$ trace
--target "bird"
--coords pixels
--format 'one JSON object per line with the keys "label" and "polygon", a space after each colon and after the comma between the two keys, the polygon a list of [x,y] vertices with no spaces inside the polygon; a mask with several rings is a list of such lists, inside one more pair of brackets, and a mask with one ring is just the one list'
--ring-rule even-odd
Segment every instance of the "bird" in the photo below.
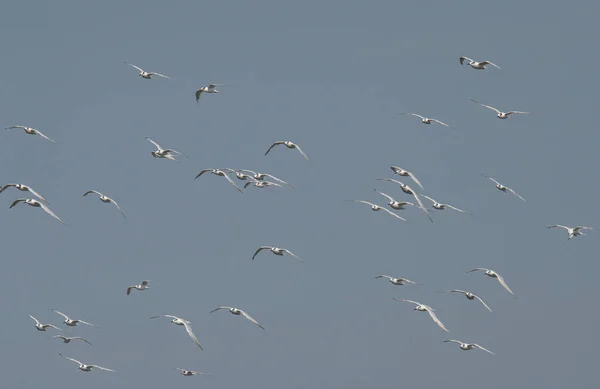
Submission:
{"label": "bird", "polygon": [[430,124],[433,122],[435,122],[444,126],[449,127],[449,125],[436,119],[430,118],[425,117],[415,113],[398,113],[400,114],[414,116],[420,118],[422,123],[425,124]]}
{"label": "bird", "polygon": [[412,173],[397,166],[390,166],[391,170],[396,174],[402,176],[407,176],[411,178],[422,190],[424,190],[423,186],[413,173]]}
{"label": "bird", "polygon": [[143,280],[141,283],[136,285],[130,286],[127,288],[126,293],[128,295],[130,295],[132,289],[135,289],[141,291],[149,289],[148,282],[150,281],[146,280]]}
{"label": "bird", "polygon": [[390,281],[389,282],[395,285],[415,284],[416,285],[422,285],[424,284],[417,283],[408,279],[404,278],[398,278],[392,277],[385,275],[379,275],[374,277],[377,279],[380,278],[386,278]]}
{"label": "bird", "polygon": [[111,198],[95,190],[89,190],[83,194],[83,196],[87,196],[89,194],[95,194],[99,195],[99,199],[104,203],[113,203],[117,208],[125,219],[126,219],[126,217],[124,213],[119,206],[116,201],[115,201]]}
{"label": "bird", "polygon": [[64,358],[72,361],[78,364],[79,364],[79,369],[85,372],[89,372],[93,369],[97,369],[107,371],[115,372],[115,370],[110,369],[106,368],[96,365],[88,364],[84,364],[81,362],[75,359],[68,357],[65,356],[60,353],[59,354],[60,356]]}
{"label": "bird", "polygon": [[266,329],[260,324],[246,312],[240,309],[234,307],[222,306],[221,306],[209,312],[211,313],[223,309],[228,309],[230,313],[237,316],[242,315],[248,320],[260,328],[264,330]]}
{"label": "bird", "polygon": [[[195,178],[196,179],[201,176],[205,173],[209,172],[217,176],[226,178],[228,182],[236,188],[236,190],[242,194],[244,193],[242,191],[228,175],[224,170],[218,169],[204,169],[197,174]],[[231,169],[226,169],[229,170],[233,170]]]}
{"label": "bird", "polygon": [[377,205],[373,203],[363,200],[345,200],[348,201],[358,203],[362,203],[370,206],[373,212],[374,211],[378,211],[382,210],[395,217],[404,221],[406,221],[406,219],[390,211],[382,206]]}
{"label": "bird", "polygon": [[439,327],[443,330],[447,332],[450,332],[438,318],[434,311],[436,311],[434,309],[429,306],[415,301],[402,299],[393,298],[394,300],[404,302],[408,302],[416,305],[416,306],[413,310],[421,311],[424,312],[424,311],[428,312],[430,316]]}
{"label": "bird", "polygon": [[461,293],[469,300],[478,299],[491,313],[492,311],[492,309],[478,296],[472,293],[461,290],[453,289],[448,291],[449,292]]}
{"label": "bird", "polygon": [[451,342],[459,344],[461,349],[465,351],[471,350],[474,348],[478,348],[489,353],[493,355],[495,355],[494,353],[487,349],[475,343],[466,343],[456,340],[449,339],[447,340],[442,341],[445,342]]}
{"label": "bird", "polygon": [[384,193],[379,191],[375,188],[374,191],[382,195],[388,199],[389,200],[388,204],[392,209],[399,210],[404,210],[406,205],[414,206],[414,204],[410,202],[406,202],[402,201],[402,202],[397,201],[390,196]]}
{"label": "bird", "polygon": [[501,184],[496,180],[493,178],[481,173],[484,177],[486,177],[495,183],[496,183],[496,187],[497,189],[506,193],[509,191],[521,199],[521,200],[526,201],[526,200],[515,191],[512,189]]}
{"label": "bird", "polygon": [[288,140],[289,141],[278,141],[274,142],[264,154],[265,156],[270,152],[272,148],[278,145],[284,145],[289,149],[297,149],[304,157],[307,161],[309,159],[307,156],[298,145]]}
{"label": "bird", "polygon": [[19,125],[15,125],[10,127],[5,128],[5,130],[14,129],[23,129],[27,134],[34,135],[38,135],[54,143],[58,143],[56,141],[50,138],[42,133],[38,130],[30,127]]}
{"label": "bird", "polygon": [[150,319],[153,319],[162,317],[171,318],[171,323],[181,326],[184,326],[189,336],[200,349],[203,350],[203,349],[199,341],[193,332],[191,327],[191,323],[190,322],[186,320],[172,315],[171,315],[164,314],[156,316],[150,317]]}
{"label": "bird", "polygon": [[492,110],[496,112],[497,114],[497,118],[502,119],[508,119],[510,115],[515,114],[527,114],[530,112],[517,111],[513,111],[503,112],[491,106],[483,104],[472,99],[471,100],[471,101],[482,106]]}
{"label": "bird", "polygon": [[425,207],[418,193],[408,186],[408,185],[401,182],[397,180],[386,178],[378,178],[375,180],[382,180],[395,183],[400,185],[402,191],[405,193],[413,196],[417,202],[420,208],[424,211],[431,222],[433,223],[433,221],[428,211]]}
{"label": "bird", "polygon": [[185,156],[185,155],[178,151],[171,149],[163,149],[159,144],[148,137],[144,137],[158,148],[154,151],[151,151],[152,156],[155,158],[162,158],[171,159],[169,160],[177,161],[172,154],[176,154],[180,155]]}
{"label": "bird", "polygon": [[196,90],[195,94],[196,102],[198,103],[202,93],[218,93],[218,89],[214,89],[219,85],[223,85],[221,84],[212,84],[212,83],[207,86],[204,86]]}
{"label": "bird", "polygon": [[580,230],[593,230],[596,228],[583,226],[570,227],[562,225],[552,225],[547,227],[548,228],[555,228],[557,227],[566,229],[568,233],[569,238],[568,236],[567,242],[568,241],[573,238],[582,235],[586,235]]}
{"label": "bird", "polygon": [[246,172],[251,173],[253,178],[257,180],[261,181],[268,177],[285,185],[287,185],[293,188],[294,188],[294,186],[270,174],[264,173],[258,173],[254,171],[245,169],[241,169],[235,171],[236,176],[240,179],[243,180],[247,179],[248,176],[240,172]]}
{"label": "bird", "polygon": [[81,337],[68,337],[61,335],[56,335],[51,338],[58,338],[62,339],[64,343],[69,343],[73,340],[81,340],[91,345],[91,343],[85,339]]}
{"label": "bird", "polygon": [[169,79],[169,77],[165,75],[159,73],[153,72],[147,72],[137,66],[132,64],[126,61],[124,62],[130,66],[131,66],[139,71],[139,76],[145,79],[152,79],[152,76],[157,76]]}
{"label": "bird", "polygon": [[3,193],[2,192],[10,187],[14,187],[19,190],[22,191],[27,191],[29,192],[47,204],[48,204],[48,201],[38,193],[30,187],[26,185],[22,184],[21,184],[10,183],[3,186],[0,186],[0,193]]}
{"label": "bird", "polygon": [[476,271],[482,271],[486,272],[484,274],[492,278],[496,278],[502,286],[505,289],[510,293],[514,295],[514,293],[508,286],[505,281],[503,277],[494,271],[489,269],[483,268],[475,268],[467,272],[468,273]]}
{"label": "bird", "polygon": [[84,324],[90,326],[99,328],[98,326],[82,320],[77,319],[79,320],[72,319],[65,314],[55,309],[50,310],[64,317],[65,319],[63,322],[68,326],[74,327],[78,325],[79,324]]}
{"label": "bird", "polygon": [[428,196],[423,194],[422,196],[429,200],[433,203],[433,208],[437,210],[443,210],[447,208],[448,208],[464,213],[469,213],[461,209],[455,207],[451,205],[447,204],[440,203]]}
{"label": "bird", "polygon": [[23,198],[19,198],[19,199],[14,200],[9,209],[13,208],[13,207],[19,203],[24,203],[30,206],[35,207],[39,207],[41,208],[47,213],[56,219],[63,224],[67,224],[61,220],[55,213],[48,208],[48,206],[34,199]]}
{"label": "bird", "polygon": [[181,375],[186,376],[202,375],[211,376],[211,374],[204,373],[195,371],[178,368],[175,369],[179,371],[180,371]]}
{"label": "bird", "polygon": [[493,63],[489,61],[485,61],[479,62],[473,60],[467,57],[461,56],[459,59],[462,66],[466,60],[467,62],[468,60],[467,65],[469,65],[473,68],[478,70],[482,70],[486,69],[486,65],[490,65],[500,69],[500,67]]}
{"label": "bird", "polygon": [[271,186],[282,187],[283,187],[281,184],[269,181],[264,180],[260,180],[254,179],[255,178],[249,176],[252,181],[249,181],[244,184],[244,189],[251,185],[252,185],[259,188],[263,188]]}
{"label": "bird", "polygon": [[35,321],[35,328],[39,331],[44,331],[44,333],[47,329],[48,328],[53,328],[60,331],[64,331],[62,329],[58,327],[51,324],[43,324],[36,319],[36,318],[31,315],[28,316]]}
{"label": "bird", "polygon": [[305,262],[296,255],[287,249],[274,246],[260,246],[255,252],[252,258],[253,261],[257,255],[263,250],[270,250],[270,252],[274,254],[279,256],[283,256],[284,252],[292,256],[297,259],[301,262]]}

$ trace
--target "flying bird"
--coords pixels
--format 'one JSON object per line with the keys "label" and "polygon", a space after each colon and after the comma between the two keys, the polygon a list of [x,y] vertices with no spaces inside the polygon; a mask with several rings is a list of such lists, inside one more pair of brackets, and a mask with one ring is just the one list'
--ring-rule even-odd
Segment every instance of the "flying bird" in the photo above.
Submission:
{"label": "flying bird", "polygon": [[471,100],[471,101],[482,106],[492,110],[496,112],[497,114],[497,118],[502,119],[508,119],[510,115],[515,114],[527,114],[530,112],[517,111],[513,111],[503,112],[491,106],[483,104],[472,99]]}
{"label": "flying bird", "polygon": [[195,91],[195,96],[197,103],[198,103],[202,93],[218,93],[218,89],[214,89],[219,85],[223,85],[221,84],[212,84],[212,83],[207,86],[204,86]]}
{"label": "flying bird", "polygon": [[510,293],[514,295],[513,291],[509,288],[505,281],[503,277],[494,271],[489,269],[483,268],[475,268],[467,272],[468,273],[476,271],[482,271],[486,272],[484,274],[492,278],[496,278],[502,286],[505,289]]}
{"label": "flying bird", "polygon": [[376,279],[381,278],[386,278],[390,281],[389,282],[395,285],[403,285],[407,284],[424,285],[410,280],[405,278],[398,278],[392,277],[385,275],[379,275],[375,277]]}
{"label": "flying bird", "polygon": [[272,148],[278,145],[284,145],[289,149],[296,149],[303,155],[306,160],[308,160],[307,156],[298,145],[290,141],[278,141],[273,143],[265,153],[265,156],[270,152]]}
{"label": "flying bird", "polygon": [[434,309],[427,305],[425,305],[415,301],[402,299],[393,298],[394,300],[404,302],[408,302],[416,305],[416,307],[412,310],[415,310],[423,312],[428,312],[430,316],[439,327],[443,330],[447,332],[450,332],[438,318],[434,311],[436,311]]}
{"label": "flying bird", "polygon": [[130,66],[131,66],[139,71],[139,76],[145,79],[152,79],[152,76],[157,76],[169,79],[169,77],[165,75],[159,73],[153,72],[147,72],[137,66],[132,64],[126,61],[124,62]]}
{"label": "flying bird", "polygon": [[436,119],[430,118],[425,117],[415,113],[398,113],[400,114],[414,116],[420,118],[422,123],[425,124],[430,124],[433,122],[435,122],[444,126],[449,127],[449,125]]}
{"label": "flying bird", "polygon": [[35,321],[35,328],[39,331],[44,331],[44,333],[47,329],[48,328],[53,328],[60,331],[64,331],[62,329],[58,327],[51,324],[43,324],[36,319],[36,318],[31,315],[28,316]]}
{"label": "flying bird", "polygon": [[489,61],[485,61],[479,62],[473,60],[467,57],[462,56],[459,58],[461,65],[464,65],[465,60],[466,61],[468,66],[469,65],[473,68],[478,70],[482,70],[486,69],[486,65],[490,65],[500,69],[500,67],[493,63]]}
{"label": "flying bird", "polygon": [[16,205],[20,203],[24,203],[28,205],[33,207],[37,207],[41,208],[47,213],[60,222],[64,224],[65,224],[55,213],[48,208],[48,206],[34,199],[20,198],[15,200],[14,200],[9,209],[13,208]]}
{"label": "flying bird", "polygon": [[391,170],[396,174],[402,176],[407,176],[411,178],[421,189],[424,189],[422,185],[415,175],[409,171],[403,169],[397,166],[391,166]]}
{"label": "flying bird", "polygon": [[261,247],[257,249],[252,258],[253,261],[257,255],[263,250],[270,250],[270,252],[276,255],[281,256],[285,253],[290,255],[302,262],[305,262],[296,255],[290,251],[284,248],[274,247],[276,246],[261,246]]}
{"label": "flying bird", "polygon": [[211,376],[211,374],[204,373],[195,371],[182,369],[180,368],[176,368],[176,370],[180,371],[181,375],[186,376],[202,375]]}
{"label": "flying bird", "polygon": [[395,200],[395,199],[388,195],[375,189],[374,190],[374,191],[382,195],[388,199],[389,200],[388,204],[392,209],[399,210],[404,210],[406,205],[414,206],[414,204],[410,202],[398,201]]}
{"label": "flying bird", "polygon": [[294,186],[270,174],[264,173],[258,173],[254,171],[245,169],[240,169],[235,171],[236,176],[241,180],[246,180],[249,176],[242,173],[240,172],[246,172],[251,173],[253,178],[256,180],[262,181],[266,178],[270,178],[285,185],[287,185],[293,188],[294,188]]}
{"label": "flying bird", "polygon": [[98,326],[82,320],[78,320],[72,319],[63,313],[55,309],[50,310],[64,317],[65,319],[63,322],[68,326],[74,327],[78,325],[79,324],[84,324],[90,326],[99,328]]}
{"label": "flying bird", "polygon": [[395,183],[400,185],[402,191],[405,193],[413,196],[417,202],[420,208],[424,211],[431,222],[433,223],[433,221],[428,211],[425,207],[418,193],[408,186],[408,185],[401,182],[397,180],[385,178],[377,178],[377,180],[382,180]]}
{"label": "flying bird", "polygon": [[478,296],[472,293],[468,292],[462,290],[453,289],[448,291],[448,292],[461,293],[469,300],[473,300],[476,299],[480,301],[491,313],[492,311],[492,309]]}
{"label": "flying bird", "polygon": [[[205,173],[209,172],[212,174],[217,176],[226,178],[229,183],[235,187],[237,191],[243,194],[242,191],[228,175],[224,170],[218,169],[204,169],[197,174],[195,178],[196,179],[201,176]],[[226,169],[229,170],[233,170],[231,169]]]}
{"label": "flying bird", "polygon": [[152,156],[155,158],[164,158],[179,162],[174,158],[175,157],[171,154],[176,154],[180,155],[185,156],[185,155],[178,151],[171,149],[163,149],[159,144],[148,137],[144,138],[146,139],[156,146],[157,150],[153,151],[151,151]]}
{"label": "flying bird", "polygon": [[116,201],[115,201],[111,198],[95,190],[89,190],[83,194],[83,196],[87,196],[89,194],[96,194],[98,195],[100,200],[104,203],[113,203],[120,212],[125,219],[127,219],[125,215]]}
{"label": "flying bird", "polygon": [[0,186],[0,193],[3,193],[2,192],[10,187],[14,187],[19,190],[22,191],[27,191],[29,192],[38,198],[42,201],[48,204],[48,201],[38,193],[30,187],[26,185],[22,184],[21,184],[10,183],[3,186]]}
{"label": "flying bird", "polygon": [[377,205],[373,203],[363,200],[345,200],[347,201],[369,205],[371,207],[372,211],[378,211],[382,210],[395,217],[404,221],[406,221],[406,219],[390,211],[382,206]]}
{"label": "flying bird", "polygon": [[570,227],[562,225],[553,225],[551,226],[546,227],[549,228],[561,228],[565,229],[568,233],[569,238],[568,236],[567,242],[568,241],[573,238],[582,235],[586,235],[580,230],[593,230],[596,228],[583,226]]}
{"label": "flying bird", "polygon": [[130,295],[132,289],[135,289],[141,291],[149,289],[148,282],[150,281],[146,280],[143,280],[141,283],[136,285],[130,286],[127,288],[126,293],[128,295]]}
{"label": "flying bird", "polygon": [[493,178],[481,173],[483,176],[489,179],[494,182],[497,189],[506,193],[507,193],[508,190],[510,192],[521,199],[521,200],[526,201],[525,199],[512,189],[501,184],[496,180]]}
{"label": "flying bird", "polygon": [[244,185],[244,189],[251,185],[255,186],[253,187],[263,188],[271,186],[282,187],[283,187],[281,184],[274,182],[263,180],[258,180],[254,178],[249,176],[251,180],[251,181],[246,182]]}
{"label": "flying bird", "polygon": [[110,369],[106,368],[96,365],[88,364],[84,364],[81,362],[75,359],[68,357],[65,356],[60,353],[59,354],[60,356],[64,358],[79,364],[79,369],[85,372],[89,372],[93,369],[97,369],[107,371],[115,372],[115,370]]}
{"label": "flying bird", "polygon": [[33,135],[37,135],[54,143],[58,143],[42,133],[38,130],[30,127],[18,125],[14,126],[8,127],[4,130],[15,129],[22,129],[28,134]]}
{"label": "flying bird", "polygon": [[171,315],[170,315],[165,314],[161,315],[150,317],[150,319],[153,319],[162,317],[171,318],[171,323],[176,324],[174,325],[184,326],[189,336],[200,349],[203,350],[203,349],[199,341],[193,332],[191,327],[191,323],[188,321],[184,319]]}
{"label": "flying bird", "polygon": [[433,208],[437,210],[443,210],[447,208],[449,208],[455,210],[459,212],[465,213],[469,213],[461,209],[455,207],[451,205],[447,204],[440,203],[428,196],[424,195],[421,195],[424,197],[429,200],[433,203]]}
{"label": "flying bird", "polygon": [[91,343],[85,339],[81,337],[68,337],[61,335],[56,335],[51,338],[59,338],[63,340],[63,343],[69,343],[73,340],[81,340],[91,345]]}
{"label": "flying bird", "polygon": [[451,342],[459,344],[461,349],[465,351],[472,350],[473,348],[477,348],[487,352],[493,355],[495,355],[494,353],[487,349],[475,343],[466,343],[456,340],[448,339],[450,340],[444,340],[444,342]]}
{"label": "flying bird", "polygon": [[223,309],[228,309],[230,313],[237,316],[242,315],[248,320],[257,326],[264,330],[266,329],[261,325],[246,312],[240,309],[234,307],[222,306],[221,306],[209,312],[211,313]]}

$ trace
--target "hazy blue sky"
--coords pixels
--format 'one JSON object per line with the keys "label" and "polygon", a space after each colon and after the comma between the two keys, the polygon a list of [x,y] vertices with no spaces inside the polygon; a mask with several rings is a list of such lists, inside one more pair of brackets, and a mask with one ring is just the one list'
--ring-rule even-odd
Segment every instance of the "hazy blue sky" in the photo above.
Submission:
{"label": "hazy blue sky", "polygon": [[[600,226],[598,204],[598,123],[594,115],[598,103],[597,2],[487,1],[144,1],[5,2],[0,13],[0,126],[30,125],[61,143],[57,145],[15,129],[1,133],[0,183],[24,183],[39,191],[68,226],[63,226],[40,210],[22,205],[9,210],[11,201],[26,194],[11,188],[1,194],[0,233],[2,237],[0,373],[3,388],[123,388],[135,386],[275,389],[395,387],[418,388],[589,388],[596,379],[598,336],[598,231],[566,243],[566,231],[545,229],[550,223]],[[433,224],[416,208],[403,211],[408,223],[343,200],[360,199],[385,204],[374,188],[409,201],[397,186],[374,178],[391,177],[390,164],[414,171],[430,196],[473,212],[473,217],[449,211],[432,213]],[[201,168],[243,168],[272,173],[297,188],[248,189],[241,196],[224,179],[209,175],[193,180]],[[62,323],[51,307],[103,327],[69,327],[69,334],[87,337],[92,344],[64,344],[33,328],[28,313],[47,323]],[[189,155],[179,163],[152,158],[146,136]],[[197,349],[182,329],[164,319],[148,320],[161,312],[188,318],[206,351]],[[391,297],[413,299],[433,306],[451,333],[443,333],[428,317]],[[252,254],[261,244],[288,247],[307,263],[263,253],[252,262]],[[489,267],[501,273],[519,298],[514,298],[482,273],[464,274],[473,267]],[[265,332],[229,312],[208,313],[221,304],[245,309],[267,328]],[[530,111],[509,120],[497,120],[493,112],[469,102],[470,97],[501,109]],[[479,71],[458,64],[460,55],[496,62],[502,69]],[[113,197],[128,216],[125,221],[114,207],[81,194],[93,188]],[[75,364],[58,357],[58,353],[118,371],[81,373]],[[494,312],[459,295],[437,293],[453,287],[480,294]],[[410,278],[428,286],[396,286],[373,277],[380,274]],[[274,140],[295,140],[312,160],[282,146],[263,156]],[[441,343],[448,338],[480,343],[498,355]],[[422,125],[417,118],[395,115],[409,111],[435,117],[453,126]],[[193,91],[209,82],[224,83],[217,95],[203,95],[198,105]],[[519,192],[528,202],[497,191],[482,171]],[[125,61],[173,78],[144,80]],[[152,280],[150,291],[125,296],[125,288],[144,279]],[[214,377],[181,377],[175,366],[211,373]]]}

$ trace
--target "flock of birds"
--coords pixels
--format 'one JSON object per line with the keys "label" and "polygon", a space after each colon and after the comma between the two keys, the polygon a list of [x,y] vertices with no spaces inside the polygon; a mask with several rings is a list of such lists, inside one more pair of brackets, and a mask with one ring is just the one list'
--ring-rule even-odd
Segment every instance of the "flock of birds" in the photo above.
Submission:
{"label": "flock of birds", "polygon": [[[386,206],[363,200],[345,200],[351,202],[368,205],[372,211],[382,211],[405,222],[407,220],[398,213],[409,207],[418,208],[433,223],[430,211],[451,210],[470,215],[468,211],[449,204],[443,203],[423,193],[424,187],[415,174],[398,166],[391,166],[392,173],[400,177],[408,177],[414,182],[419,191],[401,181],[390,178],[375,178],[398,185],[403,193],[409,196],[414,202],[397,199],[376,189],[373,190],[387,200]],[[271,174],[244,169],[220,168],[202,169],[195,177],[196,180],[207,173],[224,179],[240,193],[250,185],[259,188],[272,187],[283,187],[294,188],[294,186]],[[49,202],[39,193],[28,185],[17,183],[10,183],[0,187],[0,194],[11,187],[23,192],[27,192],[36,198],[17,198],[11,203],[10,209],[21,203],[36,208],[40,208],[59,222],[66,223],[49,208]],[[392,298],[396,301],[414,305],[413,310],[427,313],[437,326],[445,332],[450,332],[431,306],[414,300]],[[183,328],[198,348],[203,350],[202,345],[194,333],[190,321],[170,314],[160,314],[149,319],[166,318],[172,323]],[[145,138],[157,148],[150,153],[155,158],[160,158],[178,162],[177,157],[186,155],[171,148],[164,148],[149,137]],[[515,295],[503,277],[496,271],[486,268],[473,268],[466,273],[479,272],[495,280],[509,293]],[[303,263],[303,260],[291,251],[285,248],[270,246],[261,246],[254,252],[253,261],[260,252],[267,251],[278,256],[290,256]],[[231,315],[243,317],[261,329],[266,329],[247,312],[236,307],[226,306],[219,306],[209,313],[227,309]],[[304,159],[309,160],[307,155],[297,143],[286,140],[273,142],[266,150],[265,156],[278,146],[284,145],[288,150],[296,150]],[[76,363],[81,371],[88,372],[95,370],[114,372],[115,370],[92,364],[88,364],[60,353],[58,354],[66,360]],[[83,196],[97,195],[101,202],[113,205],[126,220],[126,215],[114,199],[96,190],[92,189],[83,193]],[[501,69],[490,61],[475,61],[466,57],[459,57],[460,65],[469,65],[472,69],[483,70],[490,66]],[[568,240],[584,234],[583,230],[592,230],[592,227],[580,226],[551,225],[547,228],[564,228],[568,234]],[[377,274],[376,279],[386,279],[395,286],[414,285],[423,285],[405,278]],[[459,289],[451,289],[446,292],[461,294],[469,301],[477,300],[491,313],[491,307],[479,296],[471,292]],[[97,326],[81,319],[74,319],[55,309],[50,310],[63,317],[63,324],[72,328],[82,324],[93,327]],[[495,354],[481,345],[454,339],[447,339],[443,342],[458,344],[461,350],[479,349],[491,354]],[[6,129],[22,129],[26,134],[35,135],[54,143],[58,143],[35,128],[14,124]],[[528,114],[523,111],[510,111],[504,112],[491,106],[472,100],[475,103],[495,112],[498,119],[507,119],[514,114]],[[520,194],[491,177],[480,173],[492,182],[499,191],[511,194],[526,202]],[[155,72],[148,72],[133,64],[124,62],[139,71],[139,77],[150,81],[155,75],[169,80],[168,76]],[[29,315],[38,331],[46,331],[52,329],[63,332],[63,329],[53,324],[44,324],[33,316]],[[450,127],[447,123],[415,113],[402,113],[411,116],[418,117],[424,125],[436,123],[446,127]],[[216,87],[221,84],[211,84],[200,88],[194,93],[197,103],[203,93],[218,93]],[[148,291],[150,281],[145,279],[142,283],[126,287],[126,295],[130,295],[132,291]],[[87,339],[77,336],[67,336],[60,334],[52,337],[62,340],[66,345],[76,340],[92,345]],[[180,368],[176,368],[183,376],[210,375],[205,373]],[[425,205],[424,199],[431,203],[431,209]],[[245,182],[242,188],[235,181]]]}

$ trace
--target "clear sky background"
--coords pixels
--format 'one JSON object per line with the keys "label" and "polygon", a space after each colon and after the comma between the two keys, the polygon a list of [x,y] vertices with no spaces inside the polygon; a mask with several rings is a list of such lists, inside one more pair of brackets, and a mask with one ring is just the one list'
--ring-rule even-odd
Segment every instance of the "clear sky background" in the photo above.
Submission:
{"label": "clear sky background", "polygon": [[[17,124],[32,126],[61,143],[57,145],[15,129],[1,133],[0,180],[30,185],[48,199],[51,207],[69,226],[62,225],[40,210],[23,205],[8,210],[11,201],[26,194],[11,188],[0,194],[0,233],[2,237],[0,372],[3,389],[82,387],[89,389],[177,385],[181,387],[276,389],[393,387],[428,388],[539,388],[591,387],[596,380],[599,314],[597,310],[598,231],[566,243],[566,231],[545,229],[551,224],[600,226],[598,206],[598,123],[597,2],[487,1],[147,1],[6,2],[0,13],[0,115],[2,128]],[[417,209],[402,211],[406,223],[345,199],[359,199],[386,204],[373,188],[410,202],[395,184],[374,180],[379,177],[401,178],[391,173],[391,164],[413,171],[431,197],[471,211],[474,217],[450,211],[433,211],[433,224]],[[296,188],[248,188],[242,196],[223,179],[209,174],[193,180],[199,170],[218,167],[243,168],[271,173],[291,183]],[[62,324],[50,307],[101,326],[68,328],[68,334],[82,336],[92,342],[64,344],[33,328],[29,313],[46,323]],[[197,349],[182,328],[149,316],[170,313],[189,319],[205,350]],[[188,155],[180,163],[152,158],[146,136]],[[433,306],[451,333],[443,333],[427,315],[391,297],[413,299]],[[488,267],[502,274],[519,298],[509,295],[496,281],[479,273],[464,274],[473,267]],[[306,262],[264,253],[250,260],[260,245],[286,246]],[[460,55],[496,62],[502,69],[479,71],[458,64]],[[248,310],[267,331],[225,311],[208,313],[221,304]],[[469,101],[470,97],[502,109],[532,112],[498,121],[494,113]],[[128,217],[125,221],[114,207],[82,193],[93,188],[114,197]],[[82,373],[75,364],[59,357],[58,353],[118,371]],[[282,146],[263,156],[271,142],[288,139],[299,143],[311,161]],[[459,295],[438,293],[451,288],[467,289],[481,296],[494,312]],[[417,118],[396,115],[400,112],[416,112],[448,122],[452,127],[422,125]],[[379,274],[406,277],[427,286],[396,286],[373,277]],[[497,355],[441,343],[448,338],[479,343]],[[193,92],[209,82],[227,84],[196,103]],[[125,61],[173,78],[144,80]],[[482,172],[519,192],[528,202],[498,191]],[[126,286],[152,279],[150,290],[125,296]],[[210,373],[213,377],[181,377],[175,366]]]}

